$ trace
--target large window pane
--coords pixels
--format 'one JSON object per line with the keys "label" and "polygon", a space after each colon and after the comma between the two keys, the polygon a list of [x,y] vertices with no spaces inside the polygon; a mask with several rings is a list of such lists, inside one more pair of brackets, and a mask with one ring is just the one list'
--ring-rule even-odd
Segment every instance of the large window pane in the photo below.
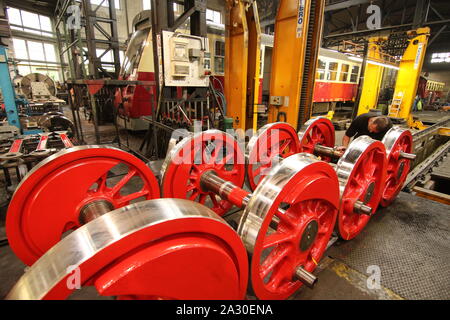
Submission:
{"label": "large window pane", "polygon": [[18,65],[18,71],[20,75],[25,76],[31,73],[31,70],[29,65]]}
{"label": "large window pane", "polygon": [[337,76],[338,64],[337,62],[330,62],[329,65],[329,70],[327,74],[327,80],[333,81],[337,80]]}
{"label": "large window pane", "polygon": [[51,32],[52,31],[52,27],[50,18],[45,16],[40,15],[39,17],[40,19],[41,29],[47,31]]}
{"label": "large window pane", "polygon": [[51,62],[57,62],[55,50],[55,46],[52,44],[45,43],[44,46],[45,53],[46,59],[46,61]]}
{"label": "large window pane", "polygon": [[16,59],[29,59],[27,51],[26,46],[25,40],[17,39],[13,39],[14,55]]}
{"label": "large window pane", "polygon": [[353,66],[352,69],[350,82],[354,82],[354,83],[358,82],[359,68],[359,66]]}
{"label": "large window pane", "polygon": [[10,23],[10,24],[21,25],[22,25],[21,17],[20,14],[20,10],[13,8],[8,8],[7,12],[8,14],[8,19]]}
{"label": "large window pane", "polygon": [[325,78],[325,76],[326,62],[320,59],[318,61],[316,76],[316,79],[319,80],[324,80]]}
{"label": "large window pane", "polygon": [[[40,26],[39,15],[37,14],[21,10],[22,15],[23,25],[25,27],[36,29],[40,29]],[[27,30],[28,32],[33,33],[42,34],[38,31],[32,30]]]}
{"label": "large window pane", "polygon": [[151,0],[144,0],[142,1],[143,5],[143,10],[150,10],[151,8]]}
{"label": "large window pane", "polygon": [[28,42],[28,47],[30,54],[31,55],[30,60],[34,60],[45,61],[45,57],[44,53],[43,44],[39,42],[30,41],[26,41]]}
{"label": "large window pane", "polygon": [[347,64],[342,64],[341,67],[341,71],[339,79],[341,81],[347,82],[348,75],[349,71],[349,65]]}
{"label": "large window pane", "polygon": [[221,24],[222,23],[221,18],[221,12],[209,9],[207,9],[206,12],[206,17],[207,21],[212,22],[217,24]]}

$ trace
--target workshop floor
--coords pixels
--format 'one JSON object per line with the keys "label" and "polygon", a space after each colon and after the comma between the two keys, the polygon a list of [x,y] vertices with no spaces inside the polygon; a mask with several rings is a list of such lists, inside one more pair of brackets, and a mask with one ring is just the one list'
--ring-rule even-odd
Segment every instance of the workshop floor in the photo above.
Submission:
{"label": "workshop floor", "polygon": [[[398,198],[390,207],[378,210],[377,214],[373,217],[364,231],[355,240],[346,242],[338,241],[328,249],[315,272],[319,279],[314,289],[303,288],[291,298],[296,300],[341,299],[345,300],[378,299],[450,299],[450,280],[448,271],[450,267],[450,219],[448,206],[401,192]],[[3,242],[0,245],[0,299],[4,297],[25,271],[25,266],[16,257],[7,244]],[[0,239],[5,238],[4,222],[6,215],[6,202],[7,196],[0,174]],[[106,299],[98,296],[93,288],[87,288],[73,294],[70,299]],[[373,277],[371,272],[374,268],[379,268],[381,284],[378,288],[369,289],[368,283]],[[95,143],[92,125],[85,123],[86,143]],[[111,125],[102,129],[102,137],[112,137],[116,131]],[[136,134],[130,139],[133,146],[138,148],[142,135]],[[339,130],[336,134],[336,140],[339,145],[344,132]]]}

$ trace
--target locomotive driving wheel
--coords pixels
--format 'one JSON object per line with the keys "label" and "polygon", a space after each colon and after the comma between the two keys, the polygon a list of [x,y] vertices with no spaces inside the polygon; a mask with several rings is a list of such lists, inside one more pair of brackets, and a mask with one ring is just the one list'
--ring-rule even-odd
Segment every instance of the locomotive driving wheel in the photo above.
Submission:
{"label": "locomotive driving wheel", "polygon": [[286,299],[298,290],[303,283],[312,286],[315,279],[309,276],[314,271],[326,248],[334,227],[339,206],[339,186],[336,174],[333,168],[324,162],[319,161],[314,156],[302,153],[287,158],[273,168],[271,174],[265,177],[257,187],[242,215],[238,231],[251,257],[250,275],[251,285],[256,296],[260,299]]}
{"label": "locomotive driving wheel", "polygon": [[[298,137],[300,142],[301,148],[301,152],[305,152],[307,153],[314,154],[317,146],[329,147],[333,148],[335,144],[335,132],[334,127],[332,123],[328,118],[321,117],[311,119],[304,124],[298,133]],[[330,157],[322,157],[322,160],[326,161],[330,161]]]}
{"label": "locomotive driving wheel", "polygon": [[382,141],[386,147],[387,157],[387,172],[386,183],[380,204],[385,208],[393,202],[403,186],[409,172],[411,165],[411,160],[415,160],[415,155],[411,154],[412,150],[413,140],[410,130],[394,127],[387,132]]}
{"label": "locomotive driving wheel", "polygon": [[[31,170],[18,186],[8,208],[6,223],[6,231],[10,245],[15,254],[27,265],[31,265],[43,254],[61,240],[62,236],[97,217],[96,209],[101,208],[108,211],[128,205],[134,201],[159,198],[160,194],[158,183],[151,170],[139,159],[128,153],[112,147],[86,146],[80,146],[60,151],[44,160]],[[121,176],[114,173],[114,169],[120,170]]]}
{"label": "locomotive driving wheel", "polygon": [[386,154],[384,145],[379,141],[374,140],[367,136],[361,136],[353,141],[351,145],[337,163],[336,170],[339,180],[340,185],[341,201],[337,224],[337,230],[340,237],[346,240],[353,239],[362,231],[377,208],[381,199],[386,177]]}
{"label": "locomotive driving wheel", "polygon": [[301,152],[301,148],[296,131],[292,126],[287,123],[274,123],[266,125],[259,130],[257,135],[256,135],[251,138],[247,147],[247,176],[250,189],[255,190],[259,182],[265,177],[272,167],[274,162]]}
{"label": "locomotive driving wheel", "polygon": [[245,247],[236,232],[222,219],[205,207],[191,201],[176,199],[157,199],[134,204],[109,212],[79,228],[63,239],[34,263],[7,295],[6,299],[65,299],[76,289],[87,286],[94,286],[100,296],[111,296],[121,299],[212,299],[216,300],[241,299],[245,297],[248,275],[248,263]]}
{"label": "locomotive driving wheel", "polygon": [[209,207],[220,216],[229,211],[233,205],[229,202],[220,198],[213,193],[204,190],[201,186],[201,179],[202,174],[209,171],[214,173],[221,178],[226,180],[238,186],[242,186],[245,179],[245,163],[244,156],[236,140],[228,134],[217,130],[210,130],[185,138],[174,147],[170,151],[162,167],[162,197],[173,198],[187,199],[198,202]]}

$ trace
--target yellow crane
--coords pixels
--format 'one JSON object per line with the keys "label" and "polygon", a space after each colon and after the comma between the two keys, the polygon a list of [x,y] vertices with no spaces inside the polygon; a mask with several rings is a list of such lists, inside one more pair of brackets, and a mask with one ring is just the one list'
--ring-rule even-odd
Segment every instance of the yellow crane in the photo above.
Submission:
{"label": "yellow crane", "polygon": [[421,122],[413,119],[412,112],[412,107],[416,96],[421,72],[425,56],[428,39],[430,35],[430,27],[425,27],[412,31],[408,32],[408,35],[413,37],[409,42],[408,46],[403,55],[400,64],[392,103],[389,107],[389,116],[393,118],[398,118],[406,120],[410,128],[424,129],[425,127]]}
{"label": "yellow crane", "polygon": [[285,121],[291,124],[294,128],[298,128],[310,118],[315,79],[315,71],[320,47],[325,0],[280,0],[275,23],[275,31],[270,88],[270,97],[268,118],[269,122]]}
{"label": "yellow crane", "polygon": [[249,128],[257,129],[257,109],[259,93],[260,55],[261,48],[260,47],[261,31],[256,1],[248,0],[227,0],[226,4],[227,12],[226,16],[225,75],[225,94],[227,101],[227,116],[233,118],[233,128],[245,130]]}

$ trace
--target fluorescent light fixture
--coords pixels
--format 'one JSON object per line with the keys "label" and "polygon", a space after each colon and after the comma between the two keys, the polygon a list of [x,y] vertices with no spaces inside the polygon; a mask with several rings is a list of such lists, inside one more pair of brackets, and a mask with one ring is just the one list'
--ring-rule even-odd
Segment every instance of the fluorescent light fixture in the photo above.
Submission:
{"label": "fluorescent light fixture", "polygon": [[392,65],[378,62],[370,60],[367,60],[367,62],[371,64],[380,66],[393,69],[398,70],[399,70],[399,67]]}
{"label": "fluorescent light fixture", "polygon": [[359,62],[361,62],[364,60],[361,58],[353,56],[349,56],[348,59]]}

